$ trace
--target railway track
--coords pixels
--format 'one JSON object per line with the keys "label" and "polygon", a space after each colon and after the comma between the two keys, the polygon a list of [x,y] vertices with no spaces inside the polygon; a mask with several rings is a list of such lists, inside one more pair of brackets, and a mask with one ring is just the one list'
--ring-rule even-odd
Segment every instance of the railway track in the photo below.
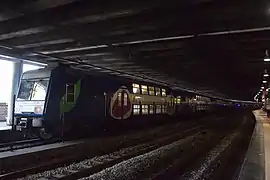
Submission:
{"label": "railway track", "polygon": [[[234,133],[232,133],[232,129],[235,130],[238,125],[231,121],[230,127],[224,128],[225,122],[223,117],[211,124],[209,120],[196,126],[187,123],[182,129],[186,129],[185,131],[181,131],[181,124],[175,126],[171,125],[165,126],[171,128],[166,131],[161,128],[154,132],[148,133],[144,139],[141,137],[128,138],[123,141],[121,147],[117,150],[102,153],[93,157],[89,156],[79,157],[74,155],[74,158],[62,157],[52,161],[39,163],[34,166],[0,175],[0,179],[13,179],[17,178],[22,179],[38,179],[42,180],[51,179],[124,179],[139,179],[143,178],[152,179],[168,179],[168,175],[172,174],[177,169],[174,167],[181,167],[181,171],[188,171],[187,167],[193,166],[194,159],[199,159],[208,153],[220,143]],[[134,145],[131,140],[139,140]],[[123,144],[128,145],[126,148]],[[28,177],[24,175],[29,174]]]}
{"label": "railway track", "polygon": [[[40,171],[44,171],[51,168],[55,168],[63,164],[71,164],[76,161],[78,161],[98,155],[101,155],[107,153],[112,152],[119,149],[136,145],[151,141],[152,139],[166,136],[174,133],[181,132],[192,127],[205,124],[209,121],[211,121],[215,118],[217,118],[216,121],[222,121],[224,117],[216,117],[212,115],[211,116],[202,118],[196,121],[188,121],[173,123],[165,124],[167,125],[132,132],[119,136],[103,138],[86,139],[86,141],[83,140],[83,144],[79,142],[79,144],[67,141],[68,144],[75,144],[71,147],[61,143],[55,146],[59,148],[48,149],[51,147],[46,147],[46,151],[45,153],[41,147],[39,152],[37,145],[34,152],[29,154],[29,150],[31,153],[31,148],[20,151],[28,154],[25,156],[18,156],[15,158],[18,163],[14,163],[14,157],[10,158],[10,160],[6,159],[0,160],[1,164],[0,163],[1,169],[0,175],[5,173],[6,174],[14,172],[19,172],[23,169],[30,169],[37,164],[44,164],[40,167]],[[75,154],[73,148],[76,148],[76,153]],[[66,160],[63,163],[63,157]],[[9,154],[9,156],[13,154]]]}
{"label": "railway track", "polygon": [[202,150],[197,156],[195,155],[192,157],[197,160],[190,163],[188,162],[183,164],[183,159],[176,156],[174,162],[163,171],[158,173],[158,175],[151,179],[157,180],[166,179],[176,180],[180,179],[189,180],[209,179],[213,180],[215,179],[220,180],[237,179],[239,171],[239,167],[241,166],[249,141],[251,137],[254,125],[254,121],[246,116],[245,115],[242,122],[237,129],[236,129],[222,138],[218,143],[207,150]]}
{"label": "railway track", "polygon": [[[41,178],[46,179],[54,178],[52,179],[58,178],[62,179],[63,178],[74,178],[75,176],[82,177],[86,173],[97,171],[103,168],[108,167],[114,164],[130,158],[137,155],[153,150],[160,146],[165,145],[168,141],[172,141],[186,137],[190,136],[196,132],[201,131],[206,128],[203,126],[198,126],[186,130],[183,132],[174,133],[166,136],[162,138],[158,137],[153,139],[148,142],[125,148],[119,150],[114,152],[92,158],[88,158],[84,160],[77,163],[74,163],[69,166],[60,167],[51,171],[46,171],[42,173],[35,174],[28,177],[24,177],[21,179],[36,179]],[[30,168],[15,172],[7,173],[9,174],[0,175],[0,179],[9,179],[16,178],[29,173],[34,174],[32,173],[38,172],[46,166],[50,170],[51,163],[45,164],[40,165]],[[64,165],[65,158],[58,160],[60,164],[61,161]]]}
{"label": "railway track", "polygon": [[[145,171],[145,169],[153,168],[158,171],[165,165],[175,157],[175,153],[180,154],[184,160],[185,156],[190,160],[190,155],[194,155],[200,151],[201,151],[201,147],[210,146],[208,142],[214,138],[217,134],[212,130],[205,127],[199,127],[188,130],[186,135],[181,134],[181,139],[180,134],[162,138],[149,143],[139,145],[127,148],[105,155],[96,157],[72,164],[72,165],[44,172],[21,178],[22,179],[40,179],[44,180],[57,179],[62,180],[81,179],[124,179],[128,180],[135,179],[139,179],[146,176],[153,178],[156,176],[156,171]],[[220,138],[216,138],[216,140]]]}

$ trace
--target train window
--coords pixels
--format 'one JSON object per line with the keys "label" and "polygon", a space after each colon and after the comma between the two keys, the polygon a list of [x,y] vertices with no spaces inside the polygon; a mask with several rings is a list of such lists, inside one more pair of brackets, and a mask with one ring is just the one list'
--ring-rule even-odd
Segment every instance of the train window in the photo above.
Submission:
{"label": "train window", "polygon": [[127,106],[127,97],[128,99],[127,93],[124,93],[124,106]]}
{"label": "train window", "polygon": [[140,113],[140,105],[133,105],[133,115],[139,115]]}
{"label": "train window", "polygon": [[164,89],[162,89],[162,96],[166,96],[166,90]]}
{"label": "train window", "polygon": [[155,92],[154,87],[149,87],[149,95],[155,95]]}
{"label": "train window", "polygon": [[118,93],[118,106],[121,106],[122,102],[121,104],[121,99],[122,93]]}
{"label": "train window", "polygon": [[68,92],[66,93],[74,93],[74,85],[67,85],[66,91]]}
{"label": "train window", "polygon": [[154,105],[149,105],[149,114],[154,114]]}
{"label": "train window", "polygon": [[74,96],[74,94],[67,94],[67,102],[69,102],[73,103],[75,99]]}
{"label": "train window", "polygon": [[167,109],[165,105],[163,105],[162,108],[162,113],[166,113],[166,109]]}
{"label": "train window", "polygon": [[139,94],[140,92],[140,85],[138,84],[132,84],[133,88],[133,93],[135,93]]}
{"label": "train window", "polygon": [[161,95],[160,88],[155,87],[157,88],[155,88],[156,94],[156,96],[160,96]]}
{"label": "train window", "polygon": [[180,104],[181,100],[181,97],[179,96],[178,95],[175,99],[175,103],[178,104]]}
{"label": "train window", "polygon": [[66,100],[69,104],[69,102],[72,103],[75,101],[75,87],[76,86],[67,84],[66,87]]}
{"label": "train window", "polygon": [[160,114],[161,112],[161,105],[156,105],[156,114]]}
{"label": "train window", "polygon": [[172,106],[177,103],[174,102],[174,98],[172,96],[170,104]]}
{"label": "train window", "polygon": [[148,114],[148,105],[142,105],[142,114]]}
{"label": "train window", "polygon": [[141,85],[141,90],[142,94],[148,94],[147,86],[143,85]]}

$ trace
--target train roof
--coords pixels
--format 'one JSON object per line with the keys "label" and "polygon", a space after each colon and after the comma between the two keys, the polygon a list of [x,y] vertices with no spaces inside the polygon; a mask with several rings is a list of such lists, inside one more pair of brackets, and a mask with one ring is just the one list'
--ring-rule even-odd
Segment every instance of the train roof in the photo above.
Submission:
{"label": "train roof", "polygon": [[47,68],[41,68],[34,70],[30,70],[23,73],[22,78],[23,79],[28,79],[43,78],[49,78],[51,73],[52,68],[45,67]]}

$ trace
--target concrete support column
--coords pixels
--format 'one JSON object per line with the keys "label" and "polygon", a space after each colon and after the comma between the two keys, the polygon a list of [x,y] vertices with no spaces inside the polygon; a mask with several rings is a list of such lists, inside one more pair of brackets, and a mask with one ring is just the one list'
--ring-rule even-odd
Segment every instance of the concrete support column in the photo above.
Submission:
{"label": "concrete support column", "polygon": [[10,96],[11,94],[10,102],[8,108],[8,112],[7,123],[8,125],[12,125],[12,117],[13,107],[13,103],[12,105],[13,101],[14,95],[17,96],[17,94],[21,77],[23,68],[23,62],[21,61],[16,61],[18,62],[14,62],[13,68],[13,72],[12,83],[11,93]]}

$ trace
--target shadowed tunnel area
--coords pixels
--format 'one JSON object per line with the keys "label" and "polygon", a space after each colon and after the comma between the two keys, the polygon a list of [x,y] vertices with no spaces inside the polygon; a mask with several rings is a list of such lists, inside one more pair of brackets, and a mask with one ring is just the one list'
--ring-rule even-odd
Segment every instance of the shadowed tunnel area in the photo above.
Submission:
{"label": "shadowed tunnel area", "polygon": [[225,98],[245,100],[252,100],[260,87],[262,72],[268,66],[263,61],[265,51],[269,48],[270,22],[269,4],[266,0],[250,1],[185,0],[179,1],[136,1],[70,0],[23,0],[19,3],[15,0],[1,0],[0,5],[0,54],[22,59],[45,63],[53,63],[58,62],[70,65],[80,69],[95,71],[107,74],[162,83],[178,88],[182,88],[204,94]]}

